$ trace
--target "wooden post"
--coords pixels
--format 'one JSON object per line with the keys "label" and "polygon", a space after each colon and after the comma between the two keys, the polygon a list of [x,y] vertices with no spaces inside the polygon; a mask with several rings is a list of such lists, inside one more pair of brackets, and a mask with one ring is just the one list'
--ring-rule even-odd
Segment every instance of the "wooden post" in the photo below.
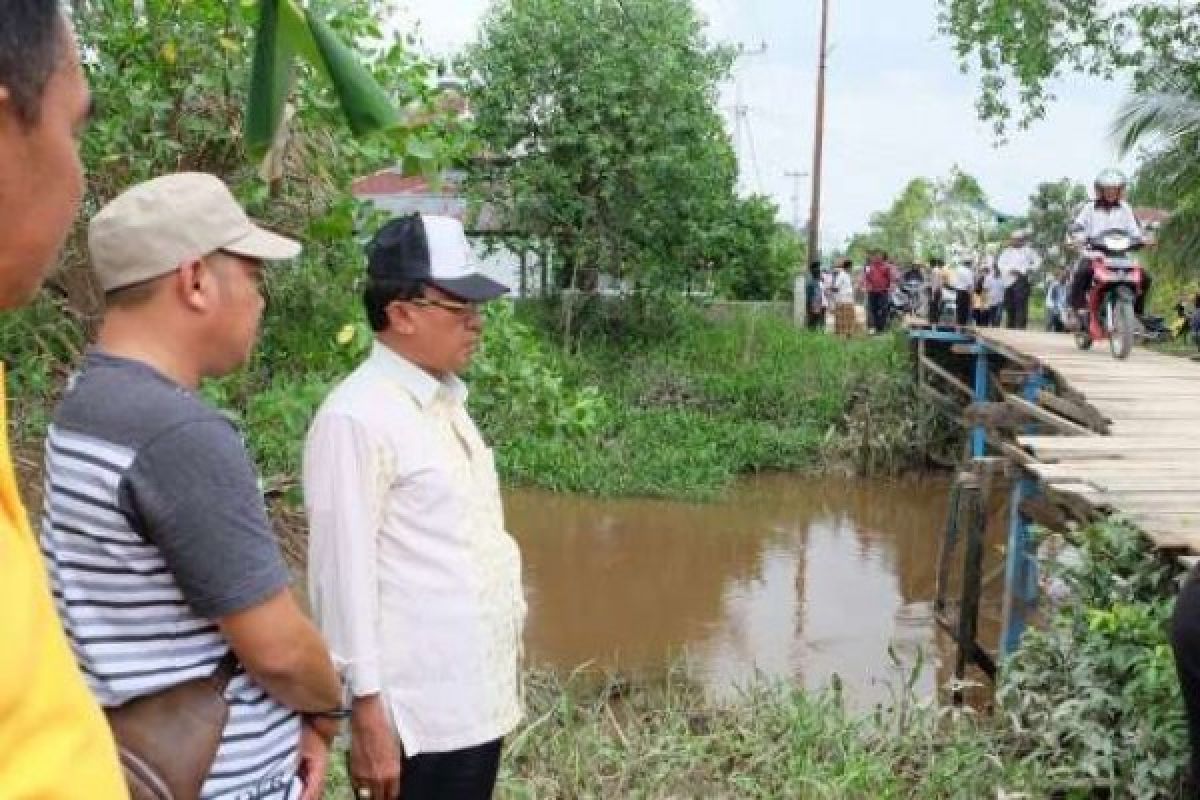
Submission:
{"label": "wooden post", "polygon": [[935,593],[934,608],[935,612],[941,612],[945,609],[947,588],[949,576],[949,567],[957,547],[962,489],[960,480],[956,480],[952,485],[945,528],[939,549],[937,570],[935,582]]}
{"label": "wooden post", "polygon": [[821,0],[822,12],[819,39],[819,55],[816,94],[816,103],[810,209],[807,247],[808,255],[807,264],[820,260],[820,213],[825,107],[825,81],[828,51],[827,42],[829,10],[829,0]]}
{"label": "wooden post", "polygon": [[[977,639],[979,608],[982,589],[982,569],[986,521],[985,492],[977,480],[966,487],[967,534],[965,544],[963,582],[959,610],[957,639],[958,643],[955,672],[956,683],[961,684],[965,677],[968,660],[978,662],[976,656],[980,650]],[[961,691],[956,687],[954,698],[956,704],[961,703]]]}

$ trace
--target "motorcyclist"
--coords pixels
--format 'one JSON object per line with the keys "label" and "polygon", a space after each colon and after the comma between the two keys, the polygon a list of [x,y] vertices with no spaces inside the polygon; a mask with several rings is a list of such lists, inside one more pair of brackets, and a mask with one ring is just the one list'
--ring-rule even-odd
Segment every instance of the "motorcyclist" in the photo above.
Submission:
{"label": "motorcyclist", "polygon": [[[1131,207],[1122,199],[1128,181],[1121,171],[1109,168],[1102,171],[1094,180],[1095,200],[1082,208],[1068,230],[1068,241],[1080,249],[1080,257],[1075,266],[1068,299],[1070,307],[1077,311],[1086,309],[1086,295],[1092,284],[1094,251],[1087,249],[1087,242],[1101,233],[1112,230],[1123,230],[1139,245],[1146,240]],[[1143,268],[1143,282],[1135,299],[1134,310],[1139,317],[1143,314],[1145,301],[1151,290],[1152,278]]]}

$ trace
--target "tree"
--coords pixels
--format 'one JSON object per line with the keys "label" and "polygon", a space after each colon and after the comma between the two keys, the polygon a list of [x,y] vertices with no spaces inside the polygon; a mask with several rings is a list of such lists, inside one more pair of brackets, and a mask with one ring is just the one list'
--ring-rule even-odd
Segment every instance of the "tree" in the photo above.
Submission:
{"label": "tree", "polygon": [[1138,202],[1168,209],[1172,213],[1158,233],[1158,246],[1150,256],[1156,263],[1178,273],[1195,271],[1193,266],[1200,243],[1200,159],[1200,88],[1187,92],[1160,92],[1131,97],[1123,107],[1113,127],[1123,152],[1128,152],[1142,144],[1150,143],[1137,172],[1131,194]]}
{"label": "tree", "polygon": [[[291,96],[292,115],[287,139],[278,150],[282,171],[270,185],[262,180],[249,157],[244,115],[253,55],[247,45],[254,28],[253,8],[223,0],[194,0],[181,4],[155,0],[90,0],[72,6],[91,90],[103,103],[82,140],[82,156],[90,178],[81,221],[130,184],[171,171],[192,170],[210,172],[226,180],[252,212],[276,226],[306,240],[316,261],[327,247],[339,249],[338,261],[353,262],[340,254],[352,241],[356,209],[346,190],[353,177],[395,163],[397,142],[390,136],[351,140],[340,120],[341,113],[328,85],[299,70]],[[403,42],[374,37],[376,20],[392,10],[383,0],[346,0],[331,25],[337,36],[363,45],[373,80],[392,88],[394,98],[429,105],[436,101],[430,85],[435,66],[410,54]],[[73,309],[87,318],[99,307],[99,297],[82,254],[82,221],[67,252],[67,268],[53,282],[70,299]],[[452,159],[466,138],[440,119],[406,131],[409,136],[446,142],[430,155]]]}
{"label": "tree", "polygon": [[626,0],[598,3],[593,0],[499,0],[486,16],[477,42],[468,49],[461,68],[468,77],[476,131],[491,156],[476,162],[467,181],[476,204],[486,204],[521,235],[509,238],[516,248],[549,245],[556,254],[558,286],[575,288],[591,286],[597,273],[636,285],[683,286],[694,271],[706,268],[713,238],[734,207],[735,158],[716,106],[718,84],[728,73],[732,52],[707,43],[702,23],[688,0]]}
{"label": "tree", "polygon": [[977,70],[981,76],[977,109],[981,119],[992,122],[997,135],[1002,135],[1014,119],[1021,128],[1042,117],[1053,96],[1050,83],[1066,73],[1073,72],[1112,78],[1121,73],[1131,78],[1136,92],[1196,85],[1200,75],[1200,4],[1175,0],[1129,0],[1120,3],[1077,0],[1050,3],[1043,0],[940,0],[939,28],[951,40],[964,70]]}
{"label": "tree", "polygon": [[800,270],[805,251],[803,238],[790,226],[779,221],[779,207],[769,198],[758,195],[736,200],[727,222],[721,226],[711,240],[710,261],[720,266],[716,273],[718,283],[723,294],[739,300],[777,301],[790,298],[794,279]]}
{"label": "tree", "polygon": [[875,213],[870,218],[868,231],[853,237],[847,250],[849,257],[859,261],[872,249],[885,250],[896,263],[919,261],[953,252],[981,255],[988,240],[994,236],[998,215],[989,207],[986,195],[976,179],[955,166],[947,177],[937,181],[922,177],[911,180],[887,210]]}
{"label": "tree", "polygon": [[1085,187],[1067,178],[1058,181],[1040,183],[1029,199],[1030,207],[1028,221],[1031,235],[1030,244],[1039,254],[1046,269],[1055,270],[1068,266],[1070,256],[1065,246],[1066,231],[1079,209],[1089,198]]}
{"label": "tree", "polygon": [[955,166],[948,177],[938,182],[935,193],[935,215],[930,227],[931,250],[936,250],[939,254],[954,253],[973,256],[978,261],[985,254],[987,243],[995,237],[1002,216],[991,208],[986,194],[976,179]]}
{"label": "tree", "polygon": [[904,262],[918,260],[930,244],[929,225],[933,217],[936,186],[926,178],[915,178],[907,184],[888,209],[871,215],[867,232],[852,239],[848,252],[850,257],[861,261],[870,250],[879,249],[887,252],[893,261]]}

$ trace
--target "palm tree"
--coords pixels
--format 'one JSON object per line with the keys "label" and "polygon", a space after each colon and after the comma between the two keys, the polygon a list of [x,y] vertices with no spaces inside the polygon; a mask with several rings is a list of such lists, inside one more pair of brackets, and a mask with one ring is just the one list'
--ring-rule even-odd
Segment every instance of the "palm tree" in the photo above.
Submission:
{"label": "palm tree", "polygon": [[1159,255],[1165,263],[1184,267],[1194,262],[1200,249],[1200,89],[1185,90],[1181,89],[1133,95],[1121,108],[1111,130],[1121,153],[1125,155],[1140,146],[1146,148],[1134,187],[1142,201],[1169,208],[1173,212],[1159,233]]}

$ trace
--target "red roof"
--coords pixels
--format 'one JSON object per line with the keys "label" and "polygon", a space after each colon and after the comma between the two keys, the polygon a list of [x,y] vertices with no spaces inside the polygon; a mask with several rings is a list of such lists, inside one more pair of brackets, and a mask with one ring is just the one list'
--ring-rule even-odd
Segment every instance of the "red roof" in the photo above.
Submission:
{"label": "red roof", "polygon": [[1170,217],[1170,212],[1161,209],[1147,208],[1135,208],[1134,213],[1139,223],[1144,226],[1149,225],[1160,225]]}
{"label": "red roof", "polygon": [[396,195],[456,195],[457,183],[444,178],[440,187],[436,192],[432,189],[429,180],[422,176],[405,176],[393,169],[386,169],[358,179],[352,183],[351,192],[355,197],[366,197]]}

